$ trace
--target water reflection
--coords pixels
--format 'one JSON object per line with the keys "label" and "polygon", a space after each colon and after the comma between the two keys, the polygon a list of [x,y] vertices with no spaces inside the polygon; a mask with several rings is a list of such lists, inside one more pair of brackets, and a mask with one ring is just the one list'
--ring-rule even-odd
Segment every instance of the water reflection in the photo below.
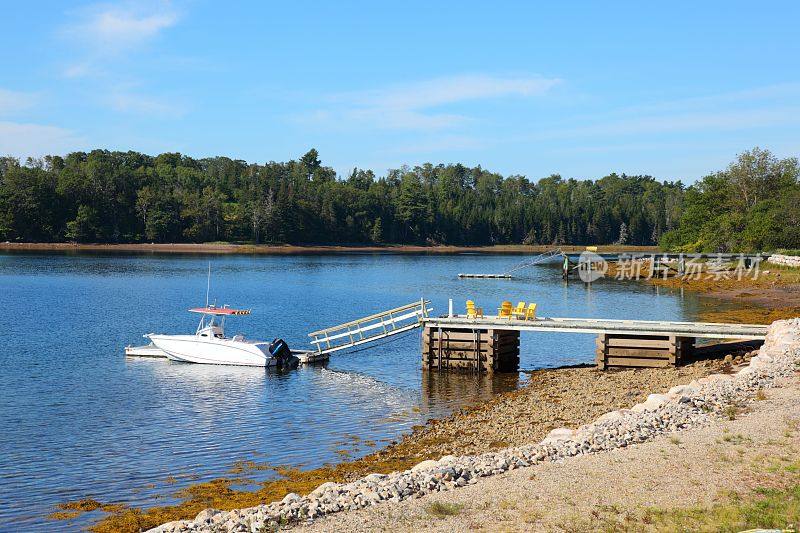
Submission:
{"label": "water reflection", "polygon": [[449,372],[432,370],[421,372],[421,404],[425,410],[434,410],[443,405],[458,407],[486,402],[498,393],[511,391],[517,389],[524,381],[519,372],[489,374],[475,373]]}

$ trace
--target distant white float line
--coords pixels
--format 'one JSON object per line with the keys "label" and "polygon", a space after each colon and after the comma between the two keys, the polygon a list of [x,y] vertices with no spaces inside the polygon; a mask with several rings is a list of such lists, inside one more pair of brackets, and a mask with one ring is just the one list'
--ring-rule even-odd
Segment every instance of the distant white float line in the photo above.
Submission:
{"label": "distant white float line", "polygon": [[481,274],[463,273],[459,273],[458,276],[460,278],[495,278],[510,279],[513,277],[509,274]]}

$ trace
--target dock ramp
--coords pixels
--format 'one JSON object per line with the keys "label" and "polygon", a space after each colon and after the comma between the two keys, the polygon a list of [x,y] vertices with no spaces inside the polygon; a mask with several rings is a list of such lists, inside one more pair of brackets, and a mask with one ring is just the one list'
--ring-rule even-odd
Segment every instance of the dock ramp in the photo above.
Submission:
{"label": "dock ramp", "polygon": [[322,355],[351,348],[360,345],[376,341],[411,330],[420,326],[423,320],[427,319],[431,310],[429,301],[422,299],[416,302],[378,313],[307,334],[314,348],[310,353]]}

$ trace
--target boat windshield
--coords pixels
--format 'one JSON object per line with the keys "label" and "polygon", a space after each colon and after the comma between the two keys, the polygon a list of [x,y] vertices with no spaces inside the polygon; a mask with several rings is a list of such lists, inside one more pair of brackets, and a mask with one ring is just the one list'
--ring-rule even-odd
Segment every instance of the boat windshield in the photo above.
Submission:
{"label": "boat windshield", "polygon": [[[204,307],[192,308],[188,311],[200,314],[201,316],[196,333],[202,336],[208,336],[208,331],[216,338],[224,338],[224,326],[225,318],[229,316],[248,315],[252,312],[250,310],[236,309],[231,308],[226,305],[219,307],[215,305],[207,305]],[[204,330],[208,330],[204,333],[200,332]]]}
{"label": "boat windshield", "polygon": [[212,335],[217,338],[224,338],[224,326],[225,316],[220,316],[212,314],[203,314],[197,328],[197,334],[204,336],[208,336]]}

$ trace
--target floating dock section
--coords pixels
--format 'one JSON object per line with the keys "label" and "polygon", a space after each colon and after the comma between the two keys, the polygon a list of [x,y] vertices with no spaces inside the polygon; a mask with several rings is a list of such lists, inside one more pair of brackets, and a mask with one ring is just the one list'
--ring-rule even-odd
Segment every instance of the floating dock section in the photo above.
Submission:
{"label": "floating dock section", "polygon": [[161,358],[165,358],[167,357],[165,353],[154,345],[151,343],[147,345],[137,346],[132,346],[130,345],[125,347],[125,355],[129,357],[138,357]]}
{"label": "floating dock section", "polygon": [[493,278],[510,279],[513,277],[509,274],[477,274],[463,273],[459,273],[458,276],[460,278]]}

